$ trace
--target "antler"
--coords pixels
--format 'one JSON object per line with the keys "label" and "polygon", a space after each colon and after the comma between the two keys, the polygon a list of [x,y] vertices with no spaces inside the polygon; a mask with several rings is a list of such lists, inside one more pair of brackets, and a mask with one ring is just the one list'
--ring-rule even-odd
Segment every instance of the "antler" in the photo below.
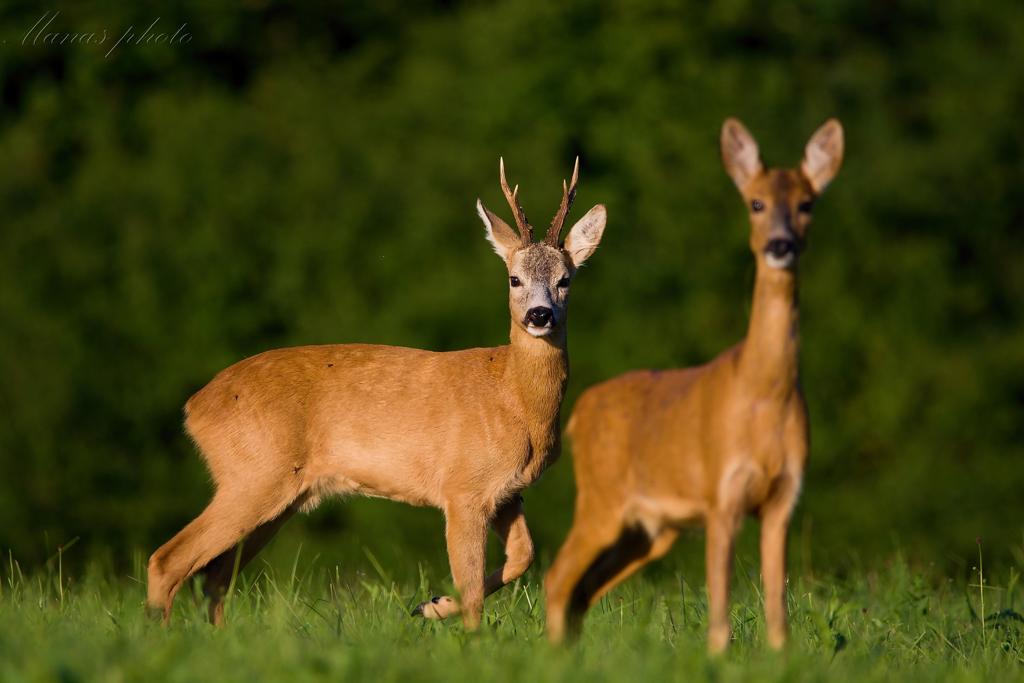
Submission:
{"label": "antler", "polygon": [[518,184],[514,189],[510,189],[506,179],[503,158],[500,158],[499,166],[500,170],[500,179],[502,190],[508,203],[512,209],[521,239],[524,243],[528,244],[533,242],[533,228],[529,223],[522,207],[519,203],[517,198],[518,188]]}
{"label": "antler", "polygon": [[578,178],[579,164],[579,159],[577,155],[574,167],[571,183],[568,186],[563,179],[563,195],[560,206],[553,219],[545,238],[546,243],[556,248],[560,246],[560,234],[565,220],[575,197]]}

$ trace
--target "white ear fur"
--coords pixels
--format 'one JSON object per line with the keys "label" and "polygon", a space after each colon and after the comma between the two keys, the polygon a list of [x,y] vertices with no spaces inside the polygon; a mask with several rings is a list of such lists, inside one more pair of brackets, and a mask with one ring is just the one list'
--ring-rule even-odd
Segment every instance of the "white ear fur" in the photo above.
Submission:
{"label": "white ear fur", "polygon": [[844,151],[844,135],[842,127],[839,121],[833,118],[829,120],[816,131],[806,146],[803,160],[801,164],[801,170],[811,184],[816,193],[820,194],[832,180],[838,171],[841,164]]}
{"label": "white ear fur", "polygon": [[753,137],[740,121],[734,118],[728,118],[723,124],[720,143],[723,162],[726,170],[738,188],[742,191],[750,181],[763,170],[758,145]]}
{"label": "white ear fur", "polygon": [[520,240],[510,226],[486,208],[478,198],[476,206],[477,212],[485,226],[485,236],[491,244],[493,249],[503,260],[507,261],[516,247],[520,244]]}
{"label": "white ear fur", "polygon": [[564,243],[564,248],[569,255],[575,268],[581,266],[594,252],[600,243],[606,224],[606,206],[598,204],[591,208],[572,228],[569,232]]}

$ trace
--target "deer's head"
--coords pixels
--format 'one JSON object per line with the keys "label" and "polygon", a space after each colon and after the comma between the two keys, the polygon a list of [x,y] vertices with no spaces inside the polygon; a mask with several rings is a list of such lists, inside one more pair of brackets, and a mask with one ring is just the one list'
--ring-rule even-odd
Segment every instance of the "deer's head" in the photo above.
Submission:
{"label": "deer's head", "polygon": [[478,213],[485,226],[487,238],[507,266],[509,278],[509,305],[513,322],[535,337],[545,337],[564,330],[570,286],[576,271],[596,249],[602,237],[606,222],[606,211],[604,205],[595,205],[572,228],[564,240],[560,237],[563,225],[575,197],[579,166],[577,158],[570,184],[563,182],[563,194],[560,206],[543,240],[535,242],[533,230],[518,199],[518,186],[511,190],[505,178],[503,159],[499,164],[501,187],[515,218],[516,231],[477,200]]}
{"label": "deer's head", "polygon": [[750,244],[760,264],[772,269],[793,270],[804,247],[814,202],[837,173],[842,160],[844,144],[842,127],[838,120],[830,119],[815,132],[806,146],[802,162],[797,169],[766,169],[762,163],[756,140],[737,119],[729,118],[724,122],[721,135],[721,147],[724,165],[746,202],[752,227]]}

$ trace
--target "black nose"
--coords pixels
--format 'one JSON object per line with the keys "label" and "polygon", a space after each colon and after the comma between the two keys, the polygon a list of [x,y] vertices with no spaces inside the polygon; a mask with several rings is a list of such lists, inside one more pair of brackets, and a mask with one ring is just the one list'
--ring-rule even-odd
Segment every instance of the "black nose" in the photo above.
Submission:
{"label": "black nose", "polygon": [[527,322],[538,327],[543,327],[549,324],[552,319],[552,309],[545,307],[534,307],[529,310],[526,316]]}
{"label": "black nose", "polygon": [[766,244],[765,252],[777,258],[782,258],[796,251],[796,245],[794,241],[789,239],[772,239]]}

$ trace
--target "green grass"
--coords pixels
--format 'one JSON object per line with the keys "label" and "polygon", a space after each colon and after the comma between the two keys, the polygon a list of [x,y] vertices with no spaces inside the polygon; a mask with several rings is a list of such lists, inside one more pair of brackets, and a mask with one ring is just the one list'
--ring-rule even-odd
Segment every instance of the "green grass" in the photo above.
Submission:
{"label": "green grass", "polygon": [[142,560],[130,577],[117,577],[95,564],[80,577],[68,577],[57,559],[46,570],[26,577],[14,561],[6,562],[0,596],[0,681],[255,681],[259,680],[406,681],[661,681],[918,680],[973,681],[1024,678],[1024,624],[1015,610],[1018,571],[1014,569],[981,592],[977,568],[969,582],[916,572],[899,559],[845,581],[794,576],[789,588],[792,635],[790,648],[782,655],[765,650],[756,569],[742,562],[737,572],[732,617],[736,637],[728,655],[714,660],[704,654],[706,606],[702,575],[686,576],[664,567],[627,582],[590,611],[581,643],[569,648],[550,648],[543,637],[543,599],[538,570],[488,600],[482,632],[468,635],[457,622],[435,623],[409,618],[410,609],[444,581],[443,572],[421,572],[419,583],[397,584],[380,572],[350,573],[306,559],[281,567],[258,563],[238,580],[228,608],[229,626],[219,630],[206,625],[197,587],[183,588],[169,629],[150,622],[143,613]]}

